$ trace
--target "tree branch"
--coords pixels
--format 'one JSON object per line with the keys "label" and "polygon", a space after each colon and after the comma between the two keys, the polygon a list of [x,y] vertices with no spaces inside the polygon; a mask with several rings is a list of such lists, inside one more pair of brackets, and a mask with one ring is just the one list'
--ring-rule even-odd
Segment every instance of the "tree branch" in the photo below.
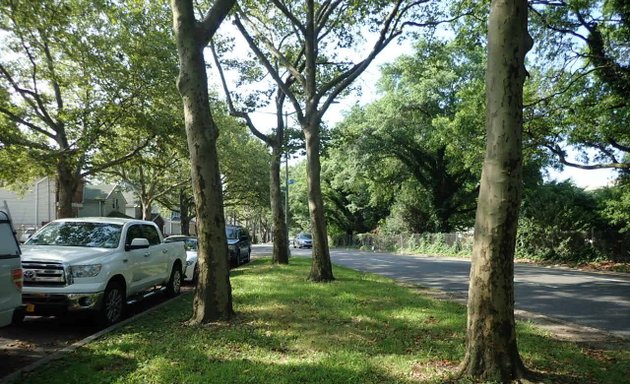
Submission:
{"label": "tree branch", "polygon": [[0,112],[6,116],[12,121],[26,126],[32,130],[48,137],[54,140],[55,139],[55,135],[40,127],[32,123],[31,123],[16,115],[7,109],[0,107]]}
{"label": "tree branch", "polygon": [[222,85],[226,98],[230,115],[244,119],[251,132],[268,146],[272,145],[271,141],[268,136],[259,131],[255,126],[248,113],[241,110],[237,111],[235,106],[225,77],[224,72],[213,41],[211,39],[210,43],[210,47],[217,70],[218,70]]}
{"label": "tree branch", "polygon": [[135,156],[143,149],[147,147],[154,138],[155,137],[150,137],[144,141],[141,145],[137,147],[133,150],[125,155],[116,159],[94,166],[90,167],[81,173],[80,172],[80,176],[83,177],[96,174],[108,168],[113,166],[122,164],[129,160]]}
{"label": "tree branch", "polygon": [[[244,34],[246,30],[240,20],[241,18],[247,22],[251,27],[255,29],[257,36],[267,48],[270,52],[280,63],[284,67],[304,86],[305,80],[300,71],[296,68],[287,59],[266,37],[263,33],[257,29],[255,25],[251,22],[249,18],[245,13],[241,11],[238,16],[235,17],[235,22],[238,22],[237,26],[243,35]],[[247,39],[249,37],[249,33],[248,36],[243,36]],[[249,38],[253,41],[253,39]]]}
{"label": "tree branch", "polygon": [[296,114],[298,115],[298,119],[303,120],[304,115],[298,100],[290,88],[281,78],[278,72],[267,59],[263,53],[258,47],[237,16],[235,19],[234,23],[241,33],[256,56],[267,70],[282,91],[290,100],[294,107]]}
{"label": "tree branch", "polygon": [[630,170],[630,163],[615,162],[615,161],[607,163],[591,164],[583,164],[570,161],[566,159],[566,154],[558,145],[544,144],[542,145],[549,150],[558,157],[559,162],[564,165],[576,168],[588,170],[603,169],[611,169]]}
{"label": "tree branch", "polygon": [[236,0],[215,0],[215,2],[202,21],[196,23],[197,40],[200,46],[203,47],[207,46],[214,35],[225,18],[236,3]]}
{"label": "tree branch", "polygon": [[294,14],[284,5],[284,3],[278,0],[272,0],[272,2],[291,22],[291,24],[298,28],[301,33],[304,34],[306,33],[306,30],[303,24],[301,24],[300,20],[296,18]]}

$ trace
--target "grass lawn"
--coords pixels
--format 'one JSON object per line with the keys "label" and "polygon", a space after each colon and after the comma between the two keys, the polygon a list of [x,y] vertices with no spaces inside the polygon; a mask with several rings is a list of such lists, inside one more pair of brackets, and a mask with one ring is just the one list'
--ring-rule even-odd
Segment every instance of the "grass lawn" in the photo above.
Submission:
{"label": "grass lawn", "polygon": [[[400,286],[388,279],[335,266],[336,282],[317,284],[306,281],[311,259],[293,258],[289,266],[272,266],[269,259],[257,260],[232,272],[233,299],[237,316],[231,323],[219,323],[198,327],[184,324],[191,314],[192,295],[188,293],[164,307],[21,378],[21,383],[78,383],[277,383],[434,383],[457,382],[450,378],[463,356],[466,314],[464,306],[426,298],[416,290]],[[543,383],[630,383],[630,351],[594,350],[555,340],[529,324],[518,324],[519,349],[527,367],[543,375]]]}

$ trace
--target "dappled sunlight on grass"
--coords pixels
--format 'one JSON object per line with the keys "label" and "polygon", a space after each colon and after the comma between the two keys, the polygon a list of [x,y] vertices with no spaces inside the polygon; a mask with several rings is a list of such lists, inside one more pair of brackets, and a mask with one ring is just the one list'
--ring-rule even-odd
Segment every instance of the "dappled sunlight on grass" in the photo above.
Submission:
{"label": "dappled sunlight on grass", "polygon": [[[192,294],[185,295],[178,300],[69,355],[64,359],[26,376],[23,381],[30,384],[43,383],[313,383],[448,383],[464,353],[466,311],[462,305],[426,298],[415,289],[400,286],[385,278],[336,267],[336,281],[324,285],[306,281],[309,259],[292,259],[291,265],[273,266],[266,260],[258,260],[232,273],[233,299],[237,316],[231,321],[198,326],[184,325],[192,312]],[[617,383],[598,375],[602,364],[610,371],[608,376],[620,378],[630,359],[627,353],[623,360],[612,361],[603,353],[593,357],[573,346],[553,341],[530,326],[519,326],[519,344],[527,365],[554,378],[554,382],[572,382],[575,377],[586,378],[585,383]],[[592,371],[571,374],[575,360]]]}

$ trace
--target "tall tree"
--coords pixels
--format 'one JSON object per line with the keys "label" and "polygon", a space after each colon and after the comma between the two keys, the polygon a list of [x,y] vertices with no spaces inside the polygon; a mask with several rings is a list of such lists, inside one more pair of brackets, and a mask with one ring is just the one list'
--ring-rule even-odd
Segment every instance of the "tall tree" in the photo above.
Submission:
{"label": "tall tree", "polygon": [[171,0],[178,56],[180,65],[177,86],[183,101],[184,117],[191,162],[193,192],[195,197],[199,247],[199,277],[193,304],[193,313],[190,323],[196,324],[229,319],[234,315],[230,279],[222,190],[216,143],[219,132],[211,114],[204,50],[235,3],[235,0],[216,0],[213,5],[202,20],[196,20],[192,0]]}
{"label": "tall tree", "polygon": [[[288,264],[289,260],[288,235],[286,216],[282,196],[280,171],[281,167],[282,155],[286,153],[286,120],[283,109],[286,98],[284,94],[276,89],[275,105],[276,113],[276,126],[270,134],[265,134],[256,126],[248,111],[252,108],[246,105],[241,108],[235,102],[227,82],[221,61],[216,47],[212,45],[214,60],[219,73],[231,115],[238,117],[244,120],[251,132],[271,149],[271,160],[269,170],[269,183],[270,205],[272,213],[273,246],[272,255],[272,262],[280,264]],[[251,71],[248,67],[242,67],[243,77],[248,78],[247,73]],[[290,75],[286,82],[294,80]],[[240,95],[239,99],[249,99]],[[258,75],[253,78],[258,80]],[[253,104],[246,102],[243,104]]]}
{"label": "tall tree", "polygon": [[[311,281],[324,282],[334,280],[328,244],[324,205],[321,188],[321,124],[324,114],[337,97],[346,92],[380,52],[404,32],[405,26],[437,25],[435,18],[421,14],[435,8],[429,7],[430,0],[416,1],[398,0],[391,2],[346,2],[330,0],[319,2],[308,0],[303,2],[272,0],[268,2],[244,2],[236,15],[235,24],[248,43],[251,49],[292,105],[305,137],[309,207],[313,239],[312,266],[309,275]],[[362,38],[361,31],[375,31],[375,39],[363,59],[356,60],[357,55],[350,54],[347,48],[354,47]],[[294,78],[296,82],[288,84],[283,80],[285,72]],[[274,62],[279,62],[282,73],[274,66]],[[280,28],[281,34],[273,33]]]}
{"label": "tall tree", "polygon": [[533,44],[527,29],[527,0],[492,0],[488,25],[488,59],[486,74],[486,120],[487,140],[486,153],[483,165],[475,226],[474,242],[468,296],[468,314],[465,356],[460,371],[477,379],[492,380],[508,383],[528,374],[517,349],[514,313],[514,255],[517,223],[521,199],[522,163],[523,87],[526,74],[524,63],[526,54]]}

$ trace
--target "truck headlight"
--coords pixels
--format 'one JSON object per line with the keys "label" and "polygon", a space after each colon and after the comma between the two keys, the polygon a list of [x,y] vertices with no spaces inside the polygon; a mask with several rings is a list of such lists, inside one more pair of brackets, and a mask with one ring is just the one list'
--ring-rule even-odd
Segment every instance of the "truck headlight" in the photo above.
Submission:
{"label": "truck headlight", "polygon": [[82,278],[95,277],[100,273],[102,266],[101,264],[96,264],[92,265],[80,265],[70,266],[70,275],[75,278]]}

